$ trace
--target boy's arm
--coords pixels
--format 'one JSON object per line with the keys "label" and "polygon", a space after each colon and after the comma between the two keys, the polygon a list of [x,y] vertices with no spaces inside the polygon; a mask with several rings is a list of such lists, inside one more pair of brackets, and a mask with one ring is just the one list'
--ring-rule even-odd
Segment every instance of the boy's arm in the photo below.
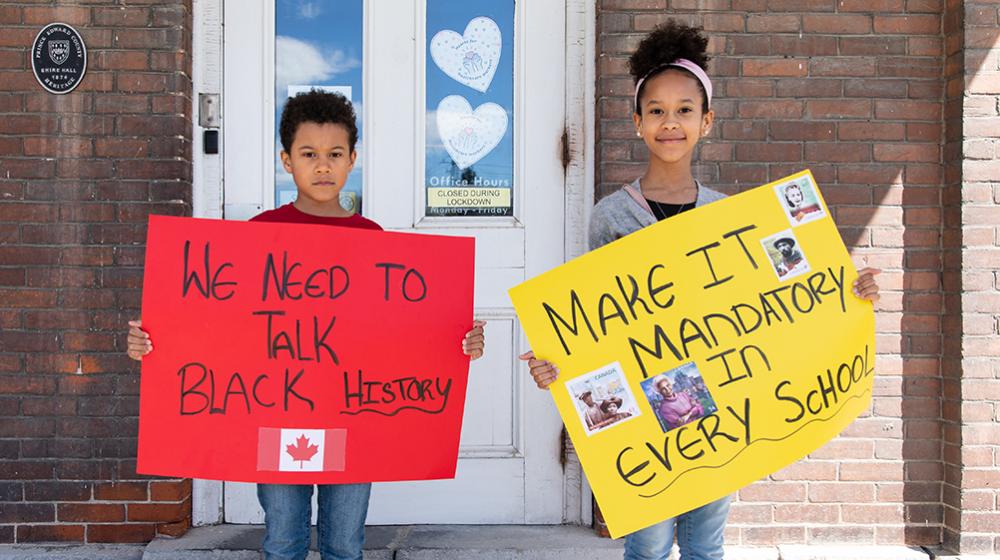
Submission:
{"label": "boy's arm", "polygon": [[141,329],[141,320],[128,321],[129,328],[127,340],[127,355],[131,358],[135,360],[141,361],[143,356],[152,351],[152,345],[148,334]]}
{"label": "boy's arm", "polygon": [[485,338],[484,331],[485,321],[477,320],[473,322],[473,328],[467,332],[462,342],[462,346],[463,352],[473,360],[480,358],[483,354],[485,346]]}

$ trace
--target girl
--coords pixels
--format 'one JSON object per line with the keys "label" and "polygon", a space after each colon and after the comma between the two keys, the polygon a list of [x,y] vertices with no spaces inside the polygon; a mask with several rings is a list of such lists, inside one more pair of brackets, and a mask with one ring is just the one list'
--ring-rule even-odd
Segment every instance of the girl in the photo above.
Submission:
{"label": "girl", "polygon": [[[629,60],[629,70],[635,81],[633,120],[637,136],[643,139],[649,155],[647,168],[641,177],[600,201],[594,209],[590,224],[589,246],[595,249],[648,225],[720,199],[726,195],[700,185],[692,174],[692,156],[699,141],[711,131],[714,115],[711,106],[713,87],[705,72],[707,39],[700,30],[671,20],[657,28],[643,40]],[[682,560],[711,560],[723,558],[724,529],[729,508],[730,497],[724,498],[627,536],[625,542],[625,560],[667,559],[676,534]],[[545,388],[557,378],[558,368],[549,362],[536,359],[531,351],[520,357],[528,361],[531,373],[539,388]],[[878,287],[873,277],[879,270],[865,268],[853,285],[854,295],[874,302],[878,300]]]}

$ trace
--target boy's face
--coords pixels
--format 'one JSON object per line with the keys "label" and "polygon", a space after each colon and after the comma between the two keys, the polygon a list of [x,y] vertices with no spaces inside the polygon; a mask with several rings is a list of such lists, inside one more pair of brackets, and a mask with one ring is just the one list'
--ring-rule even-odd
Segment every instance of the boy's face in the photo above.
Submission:
{"label": "boy's face", "polygon": [[282,151],[281,158],[285,170],[292,175],[298,191],[298,204],[303,204],[309,207],[334,205],[339,207],[339,195],[355,162],[356,152],[349,149],[349,135],[347,130],[342,124],[328,123],[303,122],[297,127],[290,153]]}

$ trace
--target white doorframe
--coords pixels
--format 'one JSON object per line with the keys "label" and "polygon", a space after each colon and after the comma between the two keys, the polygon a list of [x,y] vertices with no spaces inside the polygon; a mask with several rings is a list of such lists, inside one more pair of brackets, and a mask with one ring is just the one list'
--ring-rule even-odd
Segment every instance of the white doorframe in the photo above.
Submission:
{"label": "white doorframe", "polygon": [[[594,183],[595,137],[596,9],[594,0],[567,0],[565,17],[566,37],[565,125],[569,159],[566,169],[565,190],[564,249],[568,259],[586,251],[586,226],[593,200]],[[193,213],[195,217],[221,218],[224,205],[222,153],[210,156],[203,153],[202,136],[205,130],[199,126],[199,93],[221,94],[223,81],[223,0],[193,0],[192,76],[193,80],[192,136],[193,156]],[[569,457],[562,475],[563,499],[562,522],[590,524],[591,519],[591,493],[574,457]],[[223,486],[221,482],[195,479],[193,486],[193,524],[197,526],[220,523],[223,518]],[[529,504],[526,523],[543,521],[532,519],[531,512],[551,510],[551,504]],[[548,399],[548,394],[530,389],[524,396],[531,400]],[[551,453],[558,453],[559,446],[553,443]],[[521,366],[522,380],[527,374],[526,368]],[[221,107],[223,122],[227,108]],[[528,346],[522,335],[522,347]],[[220,138],[220,153],[224,143]]]}

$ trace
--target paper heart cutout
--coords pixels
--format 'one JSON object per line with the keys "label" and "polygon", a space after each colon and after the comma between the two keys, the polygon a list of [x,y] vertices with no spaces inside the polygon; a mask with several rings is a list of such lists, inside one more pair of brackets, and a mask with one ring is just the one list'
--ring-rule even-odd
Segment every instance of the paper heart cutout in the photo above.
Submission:
{"label": "paper heart cutout", "polygon": [[456,81],[481,92],[486,92],[496,72],[501,52],[501,32],[495,21],[487,17],[476,17],[469,22],[462,36],[451,30],[442,30],[435,34],[430,43],[431,56],[435,63],[443,72]]}
{"label": "paper heart cutout", "polygon": [[507,112],[495,103],[489,102],[482,104],[473,111],[471,105],[464,97],[453,95],[445,97],[439,104],[436,113],[438,131],[447,152],[460,169],[465,169],[476,163],[496,147],[506,132],[508,124]]}

